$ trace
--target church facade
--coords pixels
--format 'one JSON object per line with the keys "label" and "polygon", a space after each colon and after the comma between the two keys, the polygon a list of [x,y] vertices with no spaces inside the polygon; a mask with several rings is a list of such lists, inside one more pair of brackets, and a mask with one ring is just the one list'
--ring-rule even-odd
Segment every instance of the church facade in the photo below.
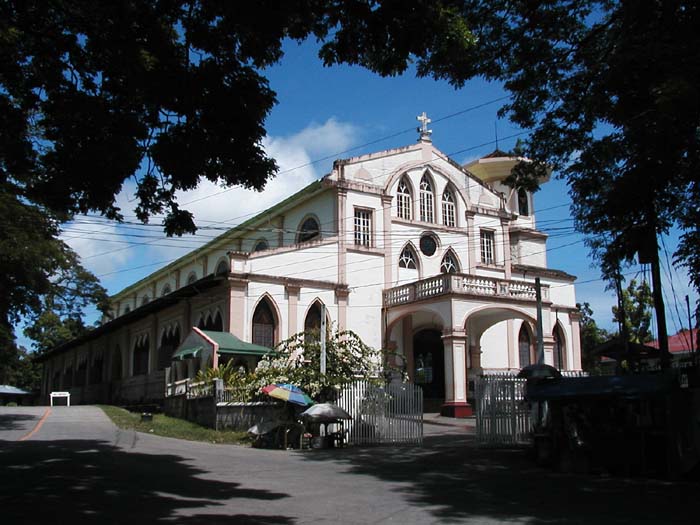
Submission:
{"label": "church facade", "polygon": [[[165,368],[193,328],[231,334],[243,342],[270,348],[291,335],[319,325],[322,310],[336,329],[354,331],[370,346],[387,349],[391,365],[405,371],[410,381],[422,385],[427,407],[455,417],[469,415],[472,380],[483,371],[515,371],[537,360],[537,310],[535,278],[542,283],[544,361],[560,369],[577,370],[581,367],[579,323],[573,276],[546,266],[546,235],[537,229],[531,193],[513,190],[502,183],[518,160],[498,151],[463,167],[435,148],[425,127],[417,144],[334,162],[332,172],[288,198],[114,295],[112,317],[91,333],[53,350],[44,357],[43,396],[54,390],[71,390],[75,402],[139,402],[162,399],[165,388]],[[209,359],[177,373],[182,376],[213,362]],[[256,361],[250,355],[240,362],[249,369]]]}

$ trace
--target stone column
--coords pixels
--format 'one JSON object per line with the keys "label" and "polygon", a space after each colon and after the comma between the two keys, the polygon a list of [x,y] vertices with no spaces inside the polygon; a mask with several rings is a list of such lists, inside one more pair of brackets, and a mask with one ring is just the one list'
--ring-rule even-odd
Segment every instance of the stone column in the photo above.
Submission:
{"label": "stone column", "polygon": [[581,370],[582,368],[581,340],[580,329],[580,322],[581,316],[580,312],[571,312],[569,315],[571,326],[571,347],[573,360],[569,366],[570,369]]}
{"label": "stone column", "polygon": [[476,232],[474,222],[475,212],[471,211],[466,211],[465,213],[467,225],[467,234],[468,238],[467,247],[467,263],[464,267],[468,269],[468,274],[475,274],[476,262],[479,260],[477,256],[479,247],[479,237]]}
{"label": "stone column", "polygon": [[347,238],[348,234],[346,227],[347,222],[346,217],[347,210],[346,212],[347,190],[340,188],[338,190],[338,208],[337,212],[338,216],[338,237],[339,241],[338,254],[338,282],[341,284],[347,284],[346,255]]}
{"label": "stone column", "polygon": [[415,379],[414,375],[415,371],[413,339],[413,331],[412,318],[410,315],[402,318],[401,325],[404,355],[406,362],[408,379],[412,383]]}
{"label": "stone column", "polygon": [[518,349],[514,331],[514,323],[513,319],[508,319],[506,323],[507,335],[508,363],[508,368],[512,369],[516,368],[517,357],[517,353]]}
{"label": "stone column", "polygon": [[443,335],[445,375],[445,401],[441,409],[441,416],[461,418],[473,415],[473,411],[467,400],[467,353],[468,344],[466,334],[461,330],[455,330],[448,334]]}
{"label": "stone column", "polygon": [[340,287],[335,289],[335,294],[338,307],[338,331],[343,331],[347,329],[347,316],[348,298],[350,293],[349,289],[342,287],[341,289]]}
{"label": "stone column", "polygon": [[245,307],[248,283],[248,279],[229,278],[229,284],[230,288],[229,297],[229,331],[238,338],[245,341],[246,326]]}
{"label": "stone column", "polygon": [[300,286],[293,284],[288,284],[285,286],[288,297],[288,316],[287,320],[288,328],[288,337],[291,337],[299,331],[298,328],[298,305]]}
{"label": "stone column", "polygon": [[384,263],[384,287],[387,288],[391,286],[392,280],[393,263],[392,254],[392,240],[391,213],[391,209],[393,197],[390,195],[383,195],[381,199],[383,210],[383,231],[384,237],[383,241]]}
{"label": "stone column", "polygon": [[509,220],[501,218],[502,240],[504,263],[505,279],[511,279],[511,253],[509,231]]}

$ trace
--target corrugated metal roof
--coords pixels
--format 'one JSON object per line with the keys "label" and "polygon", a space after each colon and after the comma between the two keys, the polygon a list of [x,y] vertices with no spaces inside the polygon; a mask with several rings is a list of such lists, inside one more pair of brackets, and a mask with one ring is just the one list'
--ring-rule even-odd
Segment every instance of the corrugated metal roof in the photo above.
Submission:
{"label": "corrugated metal roof", "polygon": [[31,393],[26,391],[25,391],[16,387],[7,385],[0,385],[0,394],[24,395],[28,395]]}

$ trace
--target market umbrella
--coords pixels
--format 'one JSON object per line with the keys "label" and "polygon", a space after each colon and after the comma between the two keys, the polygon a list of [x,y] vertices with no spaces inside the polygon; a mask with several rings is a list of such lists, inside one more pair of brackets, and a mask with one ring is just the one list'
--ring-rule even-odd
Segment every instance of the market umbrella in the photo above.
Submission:
{"label": "market umbrella", "polygon": [[272,384],[263,388],[262,392],[272,397],[279,399],[302,406],[312,405],[316,402],[312,399],[297,386],[289,384]]}
{"label": "market umbrella", "polygon": [[352,419],[352,416],[342,408],[334,404],[328,403],[321,403],[313,406],[301,413],[301,417],[313,422],[331,422],[343,419]]}

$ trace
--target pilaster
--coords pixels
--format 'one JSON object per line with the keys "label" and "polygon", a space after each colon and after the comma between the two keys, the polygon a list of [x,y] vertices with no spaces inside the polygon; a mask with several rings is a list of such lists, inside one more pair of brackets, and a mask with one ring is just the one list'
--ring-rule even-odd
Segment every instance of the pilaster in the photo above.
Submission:
{"label": "pilaster", "polygon": [[338,219],[337,217],[338,225],[339,244],[338,253],[338,282],[341,284],[347,284],[347,273],[346,264],[347,256],[346,252],[348,232],[346,226],[347,222],[346,218],[347,192],[344,188],[339,188],[337,193],[338,197]]}
{"label": "pilaster", "polygon": [[300,286],[293,284],[286,284],[285,288],[288,296],[288,338],[299,332],[298,327],[298,305]]}
{"label": "pilaster", "polygon": [[466,335],[463,330],[455,330],[451,333],[442,336],[444,349],[445,383],[445,401],[441,409],[441,415],[449,417],[463,418],[473,415],[473,411],[467,400],[467,354],[468,343]]}
{"label": "pilaster", "polygon": [[382,195],[381,199],[383,212],[383,236],[384,266],[384,286],[389,287],[392,282],[392,272],[393,268],[392,259],[392,239],[391,214],[393,197],[390,195]]}
{"label": "pilaster", "polygon": [[335,294],[338,307],[338,330],[341,332],[347,329],[347,316],[348,298],[350,292],[348,288],[342,287],[337,287],[335,290]]}
{"label": "pilaster", "polygon": [[468,238],[467,247],[467,260],[468,273],[472,275],[475,273],[477,259],[477,251],[479,247],[479,237],[475,230],[475,220],[474,222],[475,212],[469,210],[465,212],[465,216],[467,225],[467,234]]}
{"label": "pilaster", "polygon": [[229,331],[239,339],[246,340],[245,335],[246,320],[245,317],[245,303],[247,295],[247,290],[249,281],[246,279],[233,278],[229,277]]}
{"label": "pilaster", "polygon": [[504,263],[505,279],[511,280],[511,267],[512,263],[511,258],[510,239],[509,232],[509,220],[502,218],[501,220],[502,238],[503,240],[502,245],[504,261],[502,262]]}
{"label": "pilaster", "polygon": [[581,341],[580,328],[580,320],[581,316],[579,312],[573,312],[569,314],[571,326],[571,331],[572,335],[571,340],[571,345],[573,361],[570,368],[581,371],[582,367]]}

